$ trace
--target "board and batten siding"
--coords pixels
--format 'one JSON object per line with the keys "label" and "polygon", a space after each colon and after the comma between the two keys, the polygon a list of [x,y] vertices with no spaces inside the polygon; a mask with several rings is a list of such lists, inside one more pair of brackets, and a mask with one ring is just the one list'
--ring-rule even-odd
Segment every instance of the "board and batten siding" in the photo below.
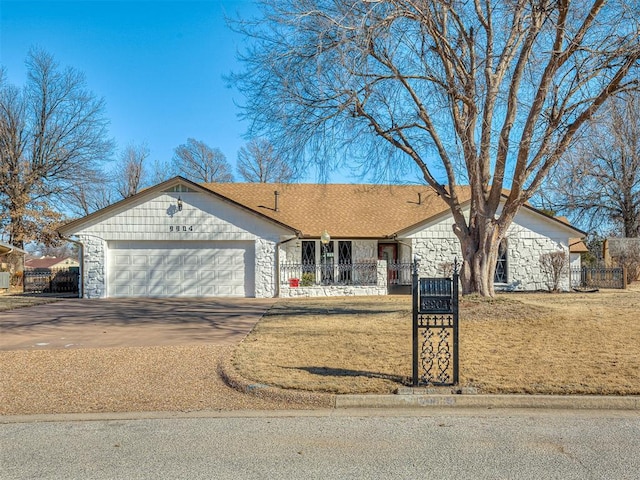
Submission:
{"label": "board and batten siding", "polygon": [[[107,287],[109,245],[120,245],[124,242],[161,242],[157,245],[169,242],[184,242],[186,248],[199,242],[222,242],[226,245],[230,242],[251,242],[255,258],[247,266],[252,269],[253,296],[265,298],[275,296],[275,246],[284,236],[292,234],[288,230],[215,196],[199,192],[153,192],[148,195],[143,194],[125,203],[119,208],[108,210],[90,220],[77,231],[69,234],[77,236],[84,247],[84,295],[88,298],[101,298],[109,294]],[[176,208],[178,195],[182,199],[183,207],[181,212]]]}
{"label": "board and batten siding", "polygon": [[[495,285],[496,290],[533,290],[546,289],[546,279],[540,267],[540,256],[544,253],[563,251],[569,256],[568,242],[571,235],[576,235],[569,228],[541,214],[525,209],[521,209],[510,226],[506,237],[508,253],[507,260],[508,283]],[[412,231],[404,233],[402,240],[412,245],[414,257],[419,260],[419,275],[425,277],[442,276],[455,257],[462,259],[460,244],[452,229],[453,221],[451,215],[445,215],[436,220]],[[562,290],[569,290],[569,273],[568,270],[561,283]]]}

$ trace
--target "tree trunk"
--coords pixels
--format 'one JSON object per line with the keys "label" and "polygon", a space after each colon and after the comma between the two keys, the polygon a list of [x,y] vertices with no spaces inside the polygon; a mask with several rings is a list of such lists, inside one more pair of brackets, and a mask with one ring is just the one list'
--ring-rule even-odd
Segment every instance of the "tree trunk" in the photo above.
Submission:
{"label": "tree trunk", "polygon": [[462,246],[463,263],[460,276],[463,295],[477,293],[482,296],[494,297],[495,293],[494,286],[494,278],[500,243],[499,229],[495,222],[489,221],[483,225],[469,228],[469,232],[466,236],[455,229]]}

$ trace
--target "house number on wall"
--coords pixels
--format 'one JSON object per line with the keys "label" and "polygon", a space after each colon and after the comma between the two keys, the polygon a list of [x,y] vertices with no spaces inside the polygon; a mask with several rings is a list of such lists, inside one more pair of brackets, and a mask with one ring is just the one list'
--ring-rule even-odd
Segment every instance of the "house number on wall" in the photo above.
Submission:
{"label": "house number on wall", "polygon": [[169,231],[172,232],[192,232],[193,230],[193,226],[188,226],[182,225],[184,226],[176,225],[170,225],[169,227]]}

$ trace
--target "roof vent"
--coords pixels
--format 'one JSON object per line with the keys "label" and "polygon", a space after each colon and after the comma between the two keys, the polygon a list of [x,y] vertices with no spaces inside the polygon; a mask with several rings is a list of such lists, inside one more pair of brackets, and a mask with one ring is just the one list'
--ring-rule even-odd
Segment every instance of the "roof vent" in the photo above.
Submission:
{"label": "roof vent", "polygon": [[422,203],[422,199],[421,192],[419,192],[417,193],[418,197],[418,205],[421,205]]}
{"label": "roof vent", "polygon": [[275,207],[274,209],[277,213],[279,210],[279,193],[277,190],[274,192]]}

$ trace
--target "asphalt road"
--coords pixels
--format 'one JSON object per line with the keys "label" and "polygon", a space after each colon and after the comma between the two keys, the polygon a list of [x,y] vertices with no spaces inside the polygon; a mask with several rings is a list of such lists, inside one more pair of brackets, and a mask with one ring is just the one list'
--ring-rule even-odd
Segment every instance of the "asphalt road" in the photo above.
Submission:
{"label": "asphalt road", "polygon": [[249,479],[404,479],[423,478],[446,479],[640,479],[640,417],[636,411],[579,411],[422,409],[418,410],[339,410],[307,412],[264,412],[222,413],[206,418],[197,418],[189,414],[174,418],[164,418],[16,423],[0,425],[0,479]]}

